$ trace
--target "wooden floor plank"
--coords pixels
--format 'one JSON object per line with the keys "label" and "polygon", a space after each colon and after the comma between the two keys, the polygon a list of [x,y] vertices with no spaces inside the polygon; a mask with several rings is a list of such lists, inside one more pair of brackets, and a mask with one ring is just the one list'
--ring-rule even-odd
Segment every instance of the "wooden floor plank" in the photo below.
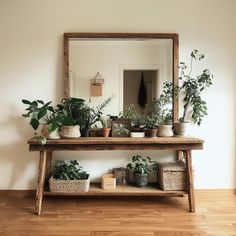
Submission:
{"label": "wooden floor plank", "polygon": [[62,236],[67,235],[78,236],[131,236],[135,235],[146,236],[236,236],[236,196],[231,192],[214,191],[213,195],[211,191],[196,191],[196,213],[187,212],[186,197],[173,197],[167,198],[150,196],[136,197],[94,197],[90,196],[70,197],[47,196],[44,202],[42,215],[37,217],[34,213],[34,197],[18,196],[13,197],[9,195],[0,197],[0,236],[25,236],[29,235],[46,236]]}

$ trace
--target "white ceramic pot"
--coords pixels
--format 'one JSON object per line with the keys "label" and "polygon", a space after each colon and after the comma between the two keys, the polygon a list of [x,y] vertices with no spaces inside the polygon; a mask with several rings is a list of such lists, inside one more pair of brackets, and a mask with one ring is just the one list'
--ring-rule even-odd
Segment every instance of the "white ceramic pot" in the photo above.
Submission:
{"label": "white ceramic pot", "polygon": [[161,137],[169,137],[173,136],[173,134],[172,125],[160,125],[159,129],[158,130],[158,136]]}
{"label": "white ceramic pot", "polygon": [[41,131],[41,135],[46,138],[49,139],[60,139],[59,131],[58,127],[55,131],[52,132],[49,132],[48,129],[48,124],[44,124],[42,127]]}
{"label": "white ceramic pot", "polygon": [[63,125],[62,127],[61,125],[60,132],[60,136],[63,138],[77,138],[81,136],[80,130],[80,126],[79,125],[71,126]]}
{"label": "white ceramic pot", "polygon": [[189,135],[189,131],[190,123],[188,122],[176,122],[175,124],[174,122],[174,127],[175,135],[183,136],[187,136]]}

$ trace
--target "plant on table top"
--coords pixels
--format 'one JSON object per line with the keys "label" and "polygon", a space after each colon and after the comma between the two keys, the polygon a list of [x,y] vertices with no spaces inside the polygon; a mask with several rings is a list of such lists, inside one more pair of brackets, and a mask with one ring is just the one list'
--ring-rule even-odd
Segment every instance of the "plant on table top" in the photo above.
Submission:
{"label": "plant on table top", "polygon": [[122,112],[119,113],[119,118],[125,119],[129,119],[131,122],[132,127],[137,128],[142,128],[144,126],[145,120],[143,116],[137,112],[134,104],[129,104],[125,106]]}
{"label": "plant on table top", "polygon": [[96,122],[101,121],[101,117],[103,113],[104,108],[111,102],[112,98],[110,96],[109,98],[105,100],[99,105],[94,108],[87,106],[89,105],[84,106],[80,112],[76,114],[76,118],[81,126],[83,128],[87,129],[92,128],[90,127],[96,123]]}
{"label": "plant on table top", "polygon": [[86,171],[83,171],[83,167],[81,166],[80,165],[77,160],[72,160],[68,161],[58,161],[54,167],[53,170],[53,178],[57,180],[73,180],[84,179],[88,179],[89,176]]}
{"label": "plant on table top", "polygon": [[31,101],[24,99],[22,99],[22,103],[23,103],[29,106],[26,109],[27,113],[23,114],[22,116],[26,118],[30,118],[30,124],[35,131],[37,130],[40,124],[48,124],[48,129],[49,133],[50,133],[56,130],[60,125],[60,123],[58,117],[58,110],[53,108],[50,104],[51,104],[51,101],[46,103],[44,101],[40,100]]}
{"label": "plant on table top", "polygon": [[109,128],[110,124],[109,119],[104,117],[101,117],[100,120],[102,127],[103,128]]}
{"label": "plant on table top", "polygon": [[60,121],[61,125],[65,125],[72,126],[80,124],[82,122],[78,119],[78,115],[80,115],[80,114],[86,106],[85,104],[85,100],[79,98],[69,97],[71,98],[63,99],[62,99],[61,103],[57,105],[59,121]]}
{"label": "plant on table top", "polygon": [[202,121],[202,118],[207,115],[207,109],[206,102],[202,99],[201,95],[204,90],[212,85],[212,80],[213,76],[208,69],[204,69],[201,74],[196,76],[192,75],[193,69],[193,62],[196,61],[200,61],[205,58],[204,54],[199,53],[198,50],[193,50],[190,55],[191,57],[190,64],[189,68],[185,62],[180,62],[180,78],[179,78],[181,82],[180,91],[183,91],[183,99],[184,105],[183,114],[181,118],[180,117],[180,122],[186,122],[186,115],[189,108],[190,107],[192,108],[191,113],[191,117],[194,123],[196,123],[200,125]]}
{"label": "plant on table top", "polygon": [[151,160],[151,158],[147,156],[148,157],[143,157],[139,155],[137,155],[132,157],[132,163],[129,163],[127,166],[128,168],[132,170],[133,169],[135,173],[144,174],[146,174],[150,172],[156,172],[156,162]]}

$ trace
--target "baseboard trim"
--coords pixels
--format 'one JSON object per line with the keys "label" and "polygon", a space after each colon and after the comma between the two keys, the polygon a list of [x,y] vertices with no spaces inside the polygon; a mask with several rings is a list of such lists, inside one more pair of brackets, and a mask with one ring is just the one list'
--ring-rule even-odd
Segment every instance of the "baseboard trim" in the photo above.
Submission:
{"label": "baseboard trim", "polygon": [[0,190],[0,197],[31,197],[36,195],[36,190]]}

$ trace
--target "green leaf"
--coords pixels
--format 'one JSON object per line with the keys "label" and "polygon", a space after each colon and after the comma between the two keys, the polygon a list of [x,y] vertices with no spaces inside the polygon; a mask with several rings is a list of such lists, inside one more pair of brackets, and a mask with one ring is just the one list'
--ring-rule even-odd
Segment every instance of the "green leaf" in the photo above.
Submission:
{"label": "green leaf", "polygon": [[26,114],[21,115],[26,118],[30,117],[30,114],[28,113]]}
{"label": "green leaf", "polygon": [[54,131],[58,128],[58,124],[56,123],[51,123],[48,125],[48,129],[49,133],[53,132]]}
{"label": "green leaf", "polygon": [[38,120],[39,120],[44,117],[47,113],[47,109],[45,108],[44,108],[40,109],[40,111],[38,113]]}
{"label": "green leaf", "polygon": [[37,102],[43,105],[45,103],[41,100],[36,100]]}
{"label": "green leaf", "polygon": [[22,103],[29,105],[31,105],[31,102],[25,99],[22,99]]}
{"label": "green leaf", "polygon": [[37,119],[33,118],[32,117],[30,124],[33,128],[34,130],[38,130],[37,129],[39,125],[39,121]]}

